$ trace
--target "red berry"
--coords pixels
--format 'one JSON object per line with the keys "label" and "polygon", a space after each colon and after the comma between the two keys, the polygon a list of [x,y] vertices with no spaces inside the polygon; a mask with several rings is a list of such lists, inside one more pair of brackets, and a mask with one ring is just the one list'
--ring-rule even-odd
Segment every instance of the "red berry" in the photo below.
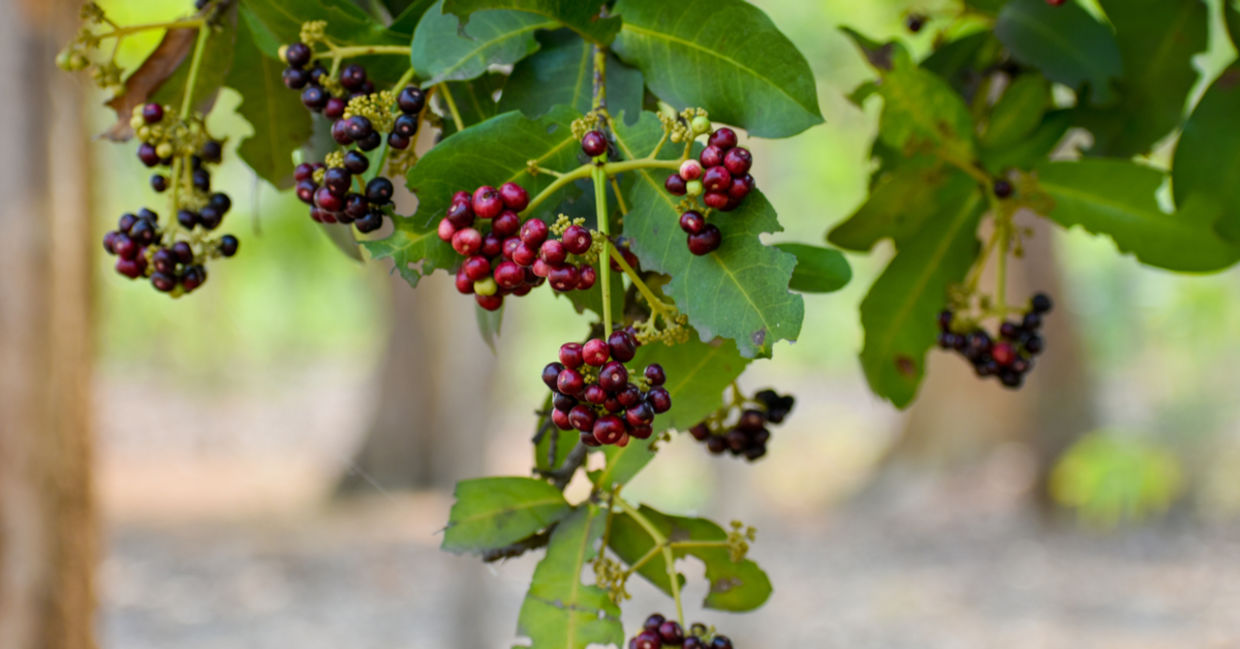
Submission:
{"label": "red berry", "polygon": [[699,212],[691,210],[682,214],[679,220],[679,224],[682,230],[688,234],[695,234],[701,231],[706,224],[704,217]]}
{"label": "red berry", "polygon": [[595,383],[592,383],[586,387],[583,393],[583,397],[587,402],[595,404],[603,404],[608,398],[606,391]]}
{"label": "red berry", "polygon": [[703,170],[703,165],[696,160],[690,159],[684,161],[679,168],[679,175],[685,182],[696,180],[702,176]]}
{"label": "red berry", "polygon": [[560,361],[563,365],[574,369],[580,366],[583,361],[583,346],[579,343],[572,342],[563,344],[560,348],[559,353]]}
{"label": "red berry", "polygon": [[552,267],[546,263],[542,258],[537,258],[530,267],[531,272],[537,277],[545,278],[550,274]]}
{"label": "red berry", "polygon": [[467,277],[473,281],[479,281],[485,278],[491,274],[490,262],[485,257],[479,256],[470,256],[462,265],[462,269]]}
{"label": "red berry", "polygon": [[659,634],[664,644],[671,645],[681,645],[684,640],[684,636],[683,631],[679,623],[673,620],[668,620],[661,625],[659,629]]}
{"label": "red berry", "polygon": [[329,212],[339,212],[343,207],[343,198],[335,194],[328,188],[324,186],[319,188],[314,195],[315,204],[320,208]]}
{"label": "red berry", "polygon": [[472,197],[470,193],[463,190],[458,190],[453,196],[451,201],[453,204],[461,202],[465,202],[467,203],[471,201]]}
{"label": "red berry", "polygon": [[460,254],[464,256],[470,256],[480,251],[482,244],[482,236],[475,228],[465,228],[457,232],[453,235],[451,243],[453,248]]}
{"label": "red berry", "polygon": [[563,365],[557,362],[553,362],[545,366],[542,372],[542,381],[552,390],[556,390],[558,377],[559,373],[564,369]]}
{"label": "red berry", "polygon": [[575,369],[567,367],[559,372],[556,384],[558,391],[564,394],[575,395],[580,394],[584,388],[584,380],[581,374]]}
{"label": "red berry", "polygon": [[446,242],[451,242],[453,236],[457,231],[447,217],[441,220],[438,226],[437,233],[440,239]]}
{"label": "red berry", "polygon": [[588,341],[582,346],[582,360],[586,363],[592,366],[599,367],[603,366],[609,359],[610,353],[609,346],[604,340],[595,338]]}
{"label": "red berry", "polygon": [[635,355],[638,344],[636,340],[628,331],[622,330],[611,333],[607,340],[608,348],[612,357],[621,362],[629,362]]}
{"label": "red berry", "polygon": [[504,204],[501,198],[499,191],[490,186],[481,186],[474,192],[472,200],[472,208],[477,217],[484,219],[491,219],[499,215],[504,208]]}
{"label": "red berry", "polygon": [[564,245],[561,241],[554,239],[549,239],[540,246],[539,253],[539,257],[546,263],[553,268],[561,265],[566,261],[567,252]]}
{"label": "red berry", "polygon": [[732,198],[724,191],[712,191],[705,194],[702,199],[704,204],[714,209],[725,211]]}
{"label": "red berry", "polygon": [[551,417],[553,422],[560,430],[571,430],[573,427],[568,413],[560,410],[552,410]]}
{"label": "red berry", "polygon": [[670,394],[664,387],[659,386],[651,389],[647,394],[647,399],[656,414],[661,414],[669,410],[672,404]]}
{"label": "red berry", "polygon": [[717,146],[708,146],[699,154],[699,159],[703,167],[708,168],[718,166],[723,164],[725,154],[725,150]]}
{"label": "red berry", "polygon": [[597,280],[597,272],[593,266],[582,266],[579,270],[578,284],[577,286],[578,290],[588,290],[594,287]]}
{"label": "red berry", "polygon": [[992,349],[992,356],[997,363],[1001,366],[1007,366],[1012,364],[1016,359],[1016,354],[1014,348],[1010,343],[1005,341],[995,344]]}
{"label": "red berry", "polygon": [[703,177],[703,187],[709,192],[725,192],[730,189],[732,182],[732,176],[726,167],[720,165],[709,167]]}
{"label": "red berry", "polygon": [[473,285],[475,280],[471,279],[467,274],[463,264],[462,266],[457,272],[455,278],[455,288],[462,294],[472,294],[474,291]]}
{"label": "red berry", "polygon": [[514,211],[509,210],[505,210],[493,219],[492,224],[492,230],[499,238],[506,238],[517,233],[521,225],[520,218]]}
{"label": "red berry", "polygon": [[452,224],[455,228],[460,229],[469,227],[474,223],[475,217],[468,201],[453,202],[447,211],[446,217]]}
{"label": "red berry", "polygon": [[651,364],[645,368],[644,375],[651,386],[659,386],[664,384],[666,380],[665,372],[661,365],[657,364]]}
{"label": "red berry", "polygon": [[[593,435],[601,444],[613,444],[618,442],[625,433],[625,424],[620,418],[613,415],[606,415],[597,419],[593,427]],[[658,645],[651,645],[649,649],[660,649]]]}
{"label": "red berry", "polygon": [[750,193],[754,187],[754,181],[752,176],[746,173],[738,176],[734,176],[731,185],[727,190],[730,198],[737,200],[742,199]]}
{"label": "red berry", "polygon": [[715,146],[725,150],[731,149],[737,145],[738,141],[736,133],[732,129],[725,127],[717,129],[709,138],[707,143],[711,146]]}
{"label": "red berry", "polygon": [[164,111],[162,106],[157,103],[148,103],[143,106],[142,113],[143,120],[149,125],[153,125],[159,123],[164,118]]}
{"label": "red berry", "polygon": [[586,228],[578,225],[571,225],[565,231],[562,237],[564,247],[570,254],[583,254],[588,251],[592,244],[592,236]]}
{"label": "red berry", "polygon": [[628,381],[628,374],[626,369],[622,363],[617,361],[611,361],[604,365],[600,371],[598,381],[599,385],[609,392],[614,393],[624,388]]}
{"label": "red berry", "polygon": [[528,267],[534,263],[538,258],[537,253],[535,248],[528,245],[523,241],[519,241],[514,248],[511,256],[512,260],[519,265]]}
{"label": "red berry", "polygon": [[606,138],[602,132],[595,130],[586,133],[581,142],[582,148],[586,155],[592,157],[597,157],[606,153],[607,149],[607,142]]}
{"label": "red berry", "polygon": [[594,412],[590,407],[583,405],[577,405],[570,410],[569,415],[569,420],[573,427],[582,432],[592,432],[596,420],[596,416]]}
{"label": "red berry", "polygon": [[671,195],[682,196],[686,193],[686,181],[678,173],[674,173],[669,175],[665,182],[665,188]]}
{"label": "red berry", "polygon": [[502,251],[503,240],[492,231],[484,235],[483,242],[481,250],[481,254],[489,259],[492,259],[500,256]]}
{"label": "red berry", "polygon": [[546,240],[549,230],[548,226],[542,221],[538,219],[530,219],[521,225],[519,236],[521,240],[529,246],[536,249],[539,246]]}
{"label": "red berry", "polygon": [[515,212],[519,212],[523,210],[528,206],[529,200],[529,194],[523,187],[514,182],[505,182],[499,189],[501,200],[506,208]]}
{"label": "red berry", "polygon": [[688,246],[691,253],[701,256],[709,254],[719,248],[721,244],[722,236],[720,231],[717,226],[708,223],[699,233],[688,235]]}
{"label": "red berry", "polygon": [[653,631],[657,632],[659,628],[666,619],[662,614],[654,613],[646,619],[643,625],[644,630]]}
{"label": "red berry", "polygon": [[629,408],[625,414],[625,420],[630,426],[635,427],[648,425],[653,421],[655,414],[651,405],[647,403],[640,403]]}
{"label": "red berry", "polygon": [[502,289],[516,289],[524,283],[525,276],[524,269],[519,266],[514,262],[506,260],[501,262],[496,266],[493,274],[496,282]]}
{"label": "red berry", "polygon": [[576,267],[570,264],[567,264],[551,270],[547,277],[548,282],[555,291],[565,292],[573,290],[578,287],[579,277],[579,273]]}
{"label": "red berry", "polygon": [[752,165],[752,155],[748,150],[742,147],[737,147],[727,151],[724,157],[723,163],[730,173],[737,176],[745,174],[749,171]]}

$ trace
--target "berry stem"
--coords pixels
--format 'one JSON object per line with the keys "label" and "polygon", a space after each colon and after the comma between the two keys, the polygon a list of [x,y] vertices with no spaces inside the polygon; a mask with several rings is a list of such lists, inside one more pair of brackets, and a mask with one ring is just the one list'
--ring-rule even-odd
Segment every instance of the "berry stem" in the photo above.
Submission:
{"label": "berry stem", "polygon": [[209,33],[205,23],[199,22],[198,32],[188,74],[180,111],[180,116],[183,121],[189,117],[192,106],[192,102],[198,74]]}
{"label": "berry stem", "polygon": [[[566,185],[577,180],[592,176],[596,169],[600,169],[609,177],[627,171],[651,168],[678,169],[681,161],[659,160],[648,158],[639,159],[616,162],[610,162],[600,165],[588,163],[567,172],[556,173],[556,179],[549,185],[532,198],[522,214],[529,215],[543,202],[549,198]],[[535,164],[530,167],[541,173],[543,169]]]}
{"label": "berry stem", "polygon": [[593,79],[593,111],[603,113],[606,111],[606,51],[597,45],[593,45],[593,66],[594,70]]}
{"label": "berry stem", "polygon": [[676,605],[678,622],[683,626],[684,622],[683,605],[680,591],[679,576],[676,571],[674,563],[674,555],[666,537],[642,514],[622,499],[616,499],[616,504],[646,531],[663,555],[674,601]]}
{"label": "berry stem", "polygon": [[358,46],[350,46],[336,47],[329,44],[331,57],[336,60],[361,56],[374,55],[398,55],[409,56],[411,52],[410,46],[388,45]]}
{"label": "berry stem", "polygon": [[[205,19],[199,18],[193,18],[161,23],[151,23],[117,27],[112,31],[93,36],[93,38],[100,40],[108,38],[117,38],[118,40],[135,33],[152,30],[168,30],[194,28],[200,28],[205,25]],[[108,20],[109,24],[115,24]]]}
{"label": "berry stem", "polygon": [[627,216],[629,210],[628,209],[625,203],[617,180],[615,176],[611,176],[610,181],[611,185],[618,204],[618,207],[622,216]]}
{"label": "berry stem", "polygon": [[[381,174],[392,149],[384,138],[376,164],[372,164],[366,175],[366,180],[368,181]],[[398,94],[404,86],[411,81],[415,73],[414,68],[409,68],[397,81],[393,87],[394,94]],[[417,130],[411,140],[409,148],[416,150],[417,139],[421,132],[421,128]],[[394,107],[391,112],[397,112]],[[361,193],[364,193],[364,185]]]}
{"label": "berry stem", "polygon": [[[602,166],[593,166],[592,173],[596,206],[596,214],[599,230],[604,236],[606,246],[610,249],[610,230],[606,191],[607,174]],[[599,264],[601,280],[602,303],[604,334],[609,335],[612,330],[612,319],[610,293],[610,264],[601,258]]]}
{"label": "berry stem", "polygon": [[670,312],[664,303],[655,296],[653,292],[644,282],[636,272],[627,262],[621,254],[608,239],[606,244],[610,257],[615,260],[654,312],[663,317],[665,321],[670,322],[675,314]]}
{"label": "berry stem", "polygon": [[462,119],[455,102],[445,82],[437,85],[442,95],[449,110],[455,126],[458,132],[465,129]]}

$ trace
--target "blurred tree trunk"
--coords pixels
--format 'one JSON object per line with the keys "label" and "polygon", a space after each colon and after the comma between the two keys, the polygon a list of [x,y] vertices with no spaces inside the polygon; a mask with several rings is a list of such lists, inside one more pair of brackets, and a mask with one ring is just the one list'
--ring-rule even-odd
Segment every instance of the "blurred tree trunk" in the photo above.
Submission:
{"label": "blurred tree trunk", "polygon": [[885,470],[943,473],[977,461],[1003,445],[1015,443],[1032,460],[1031,493],[1035,503],[1045,511],[1052,509],[1046,489],[1049,472],[1060,452],[1094,425],[1094,390],[1089,379],[1078,328],[1066,306],[1069,287],[1065,284],[1055,257],[1051,228],[1043,219],[1036,219],[1034,236],[1025,240],[1025,257],[1009,265],[1009,301],[1023,300],[1037,291],[1047,292],[1058,304],[1043,326],[1048,347],[1019,391],[1003,390],[994,380],[978,381],[971,367],[953,355],[932,351],[926,380],[898,438],[885,458]]}
{"label": "blurred tree trunk", "polygon": [[0,89],[7,101],[0,102],[0,124],[6,125],[6,144],[0,162],[0,306],[0,647],[7,649],[87,649],[94,647],[95,569],[98,547],[92,478],[92,445],[89,426],[91,348],[90,343],[92,244],[85,126],[79,81],[51,65],[60,43],[76,29],[77,2],[0,2]]}

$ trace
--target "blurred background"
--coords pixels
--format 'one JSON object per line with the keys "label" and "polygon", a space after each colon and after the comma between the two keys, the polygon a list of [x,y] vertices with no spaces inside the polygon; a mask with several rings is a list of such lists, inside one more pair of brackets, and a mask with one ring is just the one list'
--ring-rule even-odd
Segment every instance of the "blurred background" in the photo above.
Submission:
{"label": "blurred background", "polygon": [[[54,493],[88,493],[61,471],[43,477],[48,490],[22,496],[13,479],[31,466],[14,439],[43,425],[69,463],[91,457],[97,509],[74,499],[69,524],[99,525],[96,630],[104,649],[327,648],[494,648],[512,646],[516,615],[536,559],[526,557],[491,566],[436,551],[456,478],[529,472],[533,415],[546,390],[532,373],[581,329],[568,303],[543,292],[508,305],[495,355],[475,333],[473,301],[459,299],[441,274],[412,291],[381,264],[362,265],[340,253],[291,195],[277,194],[229,154],[214,183],[231,191],[235,207],[224,227],[242,239],[239,257],[213,266],[207,288],[177,302],[115,275],[96,243],[121,212],[159,204],[131,147],[84,140],[109,125],[109,113],[89,81],[54,71],[50,60],[72,29],[76,3],[0,2],[1,121],[10,137],[0,168],[6,241],[0,243],[0,416],[0,511]],[[689,565],[688,616],[716,625],[743,647],[958,648],[987,647],[1240,647],[1240,405],[1234,381],[1240,354],[1240,271],[1191,278],[1144,268],[1084,233],[1039,228],[1013,294],[1047,290],[1055,297],[1045,360],[1018,394],[978,381],[959,359],[936,354],[916,405],[902,414],[869,393],[855,356],[862,342],[856,307],[891,250],[853,257],[855,280],[843,293],[807,297],[803,342],[777,344],[774,360],[756,361],[740,383],[795,393],[799,405],[758,464],[711,456],[679,435],[626,491],[669,512],[742,520],[760,530],[751,554],[769,573],[776,591],[764,608],[744,616],[701,611],[701,566]],[[787,229],[769,240],[818,240],[864,200],[878,105],[856,108],[844,96],[872,74],[835,26],[844,22],[873,37],[899,36],[924,53],[933,28],[913,37],[902,28],[907,12],[947,9],[952,3],[926,1],[764,0],[757,2],[804,52],[816,74],[826,123],[788,141],[748,140],[758,162],[756,177]],[[120,24],[151,22],[184,14],[188,0],[112,0],[101,3]],[[233,114],[240,98],[225,90],[209,123],[235,146],[249,127]],[[625,628],[672,604],[636,580]],[[1200,66],[1213,75],[1235,52],[1217,37]],[[21,647],[19,623],[7,628],[0,594],[0,647]],[[4,527],[0,545],[42,547],[14,527]],[[158,39],[127,39],[123,56],[138,61]],[[66,433],[78,419],[93,432],[84,441]],[[43,390],[48,375],[74,390]]]}

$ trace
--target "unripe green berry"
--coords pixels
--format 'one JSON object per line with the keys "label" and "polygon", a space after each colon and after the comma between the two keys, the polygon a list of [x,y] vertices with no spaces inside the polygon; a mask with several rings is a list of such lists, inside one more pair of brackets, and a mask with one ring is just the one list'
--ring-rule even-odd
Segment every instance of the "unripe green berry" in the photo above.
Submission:
{"label": "unripe green berry", "polygon": [[278,50],[278,56],[279,60],[287,64],[288,63],[287,58],[288,45],[286,44],[280,46]]}
{"label": "unripe green berry", "polygon": [[488,278],[474,282],[474,291],[477,295],[486,296],[494,295],[498,291],[498,286],[493,277],[486,277]]}
{"label": "unripe green berry", "polygon": [[712,124],[707,116],[699,115],[694,117],[691,123],[693,131],[696,135],[700,135],[710,132]]}
{"label": "unripe green berry", "polygon": [[173,145],[169,142],[163,142],[156,146],[156,154],[161,158],[170,158],[174,153]]}
{"label": "unripe green berry", "polygon": [[703,192],[703,186],[701,180],[694,180],[686,182],[686,195],[692,197],[700,196]]}
{"label": "unripe green berry", "polygon": [[131,128],[136,132],[145,127],[145,121],[140,114],[132,117],[130,123]]}

